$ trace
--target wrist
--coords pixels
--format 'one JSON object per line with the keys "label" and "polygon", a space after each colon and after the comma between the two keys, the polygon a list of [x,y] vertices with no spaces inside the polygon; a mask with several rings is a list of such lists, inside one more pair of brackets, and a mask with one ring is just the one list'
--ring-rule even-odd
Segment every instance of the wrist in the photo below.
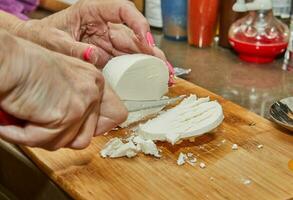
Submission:
{"label": "wrist", "polygon": [[0,28],[5,30],[12,34],[15,34],[15,32],[18,28],[19,27],[24,23],[26,22],[10,14],[0,10]]}

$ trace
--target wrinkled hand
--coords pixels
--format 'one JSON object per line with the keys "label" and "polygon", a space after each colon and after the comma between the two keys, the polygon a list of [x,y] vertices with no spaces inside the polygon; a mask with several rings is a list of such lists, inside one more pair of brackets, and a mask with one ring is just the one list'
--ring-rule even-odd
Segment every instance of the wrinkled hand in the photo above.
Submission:
{"label": "wrinkled hand", "polygon": [[[92,47],[92,52],[89,58],[89,62],[99,67],[103,67],[107,62],[111,58],[119,55],[135,53],[143,53],[156,56],[166,61],[165,55],[161,50],[154,46],[150,40],[147,40],[147,34],[150,35],[150,28],[148,22],[143,16],[135,7],[133,3],[127,0],[81,0],[67,9],[39,21],[35,20],[25,23],[18,31],[23,32],[19,35],[26,35],[25,37],[52,50],[57,51],[64,54],[82,59],[87,48]],[[124,22],[127,26],[123,25]]]}
{"label": "wrinkled hand", "polygon": [[101,72],[91,65],[77,59],[60,54],[52,52],[22,39],[14,37],[3,31],[0,31],[0,40],[1,46],[5,46],[10,52],[5,52],[1,47],[0,64],[0,78],[1,82],[0,89],[0,105],[3,110],[11,115],[26,121],[25,126],[0,126],[0,138],[4,139],[10,142],[24,145],[42,147],[50,150],[54,150],[63,147],[69,147],[79,149],[88,146],[92,137],[110,130],[125,120],[127,113],[126,109],[121,103],[119,99],[105,83]]}

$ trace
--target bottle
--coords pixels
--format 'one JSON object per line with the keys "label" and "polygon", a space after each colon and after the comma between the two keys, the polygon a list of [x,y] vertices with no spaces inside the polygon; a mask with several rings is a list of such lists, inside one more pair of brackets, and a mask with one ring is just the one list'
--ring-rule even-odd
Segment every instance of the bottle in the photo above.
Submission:
{"label": "bottle", "polygon": [[207,47],[211,45],[213,41],[216,29],[217,23],[219,0],[188,0],[188,43],[197,47]]}
{"label": "bottle", "polygon": [[274,15],[275,16],[283,22],[288,25],[290,25],[290,21],[291,3],[293,1],[289,0],[272,0],[273,11]]}
{"label": "bottle", "polygon": [[148,21],[150,25],[151,26],[157,28],[162,28],[163,26],[162,17],[161,4],[161,0],[145,0],[145,16]]}
{"label": "bottle", "polygon": [[187,12],[187,0],[180,0],[172,1],[170,4],[170,0],[161,0],[162,11],[163,21],[163,30],[164,36],[168,39],[180,41],[186,40],[187,38],[187,18],[186,20]]}
{"label": "bottle", "polygon": [[286,52],[284,57],[284,61],[283,64],[282,69],[286,71],[293,71],[293,11],[291,8],[291,15],[290,30],[290,34],[289,41]]}
{"label": "bottle", "polygon": [[285,51],[287,46],[288,42],[289,31],[287,25],[283,23],[274,17],[272,10],[272,5],[271,0],[256,0],[250,3],[245,4],[244,0],[237,0],[233,7],[233,10],[239,12],[244,12],[249,11],[248,15],[238,20],[231,25],[229,32],[229,41],[234,50],[239,53],[239,57],[243,60],[248,62],[261,63],[265,63],[272,62],[276,56]]}
{"label": "bottle", "polygon": [[232,23],[236,21],[238,19],[244,16],[244,13],[242,13],[236,12],[232,10],[232,7],[236,1],[236,0],[224,0],[220,1],[220,14],[219,19],[220,17],[219,26],[219,45],[222,47],[226,48],[230,48],[231,46],[229,43],[228,39],[228,35],[229,29]]}

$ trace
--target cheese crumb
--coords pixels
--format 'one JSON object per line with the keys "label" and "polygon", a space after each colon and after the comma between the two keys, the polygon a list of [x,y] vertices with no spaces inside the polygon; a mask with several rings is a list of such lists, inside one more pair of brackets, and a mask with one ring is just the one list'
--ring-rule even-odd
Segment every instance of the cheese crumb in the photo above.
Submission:
{"label": "cheese crumb", "polygon": [[188,161],[191,161],[189,162],[195,163],[198,161],[196,160],[198,159],[194,158]]}
{"label": "cheese crumb", "polygon": [[177,165],[181,166],[181,165],[185,164],[185,162],[187,159],[187,155],[181,152],[180,153],[177,160]]}
{"label": "cheese crumb", "polygon": [[243,183],[244,185],[248,185],[251,184],[252,181],[249,179],[243,179]]}
{"label": "cheese crumb", "polygon": [[264,145],[260,144],[256,147],[259,149],[263,148],[263,146]]}
{"label": "cheese crumb", "polygon": [[205,169],[203,168],[207,168],[206,167],[205,163],[201,162],[199,166],[201,167],[199,168]]}
{"label": "cheese crumb", "polygon": [[220,142],[225,143],[227,141],[224,139]]}
{"label": "cheese crumb", "polygon": [[193,153],[189,152],[187,154],[188,157],[192,157],[193,155]]}
{"label": "cheese crumb", "polygon": [[195,166],[195,163],[194,163],[189,160],[185,161],[192,166]]}
{"label": "cheese crumb", "polygon": [[232,146],[232,150],[237,150],[238,149],[238,145],[237,144],[233,144]]}

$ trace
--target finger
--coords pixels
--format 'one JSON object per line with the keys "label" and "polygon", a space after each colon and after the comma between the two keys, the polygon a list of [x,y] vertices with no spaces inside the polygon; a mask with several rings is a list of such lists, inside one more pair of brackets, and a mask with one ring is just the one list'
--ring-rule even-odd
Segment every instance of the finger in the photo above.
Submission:
{"label": "finger", "polygon": [[65,53],[66,54],[73,57],[79,58],[94,65],[99,68],[100,68],[104,67],[107,62],[113,57],[103,49],[92,44],[89,44],[81,42],[68,42],[67,47],[63,49],[67,49]]}
{"label": "finger", "polygon": [[88,62],[97,66],[100,60],[98,48],[94,45],[93,45],[86,43],[75,41],[71,36],[64,32],[57,29],[45,29],[48,31],[40,33],[44,35],[41,37],[47,37],[47,36],[43,34],[47,34],[51,36],[48,40],[42,40],[41,44],[47,48],[54,51],[73,57],[75,57]]}
{"label": "finger", "polygon": [[106,132],[111,130],[121,123],[125,121],[127,117],[128,113],[126,108],[119,98],[110,87],[108,83],[105,83],[105,87],[104,92],[102,99],[102,101],[100,107],[100,111],[98,120],[97,124],[96,133],[95,135],[98,135]]}
{"label": "finger", "polygon": [[[96,50],[91,52],[93,55],[94,56],[99,58],[96,63],[91,63],[93,64],[97,67],[100,68],[104,67],[107,62],[113,57],[112,50],[113,50],[113,46],[108,44],[110,44],[110,42],[109,41],[107,45],[106,43],[108,42],[99,39],[91,38],[91,40],[87,41],[82,41],[94,45]],[[78,48],[77,46],[76,49]]]}
{"label": "finger", "polygon": [[141,41],[147,45],[146,37],[146,33],[150,31],[150,27],[147,21],[144,16],[140,13],[132,2],[126,0],[122,1],[121,0],[117,0],[115,1],[110,1],[106,3],[104,3],[104,6],[95,5],[98,10],[97,14],[98,13],[103,13],[102,17],[105,21],[115,23],[124,23],[128,25],[134,32],[138,37],[140,41]]}
{"label": "finger", "polygon": [[57,137],[59,131],[61,131],[61,128],[57,129],[49,129],[30,124],[24,127],[12,126],[0,126],[0,138],[1,138],[9,142],[17,144],[30,146],[33,147],[40,146],[52,140]]}
{"label": "finger", "polygon": [[112,119],[107,117],[101,116],[99,116],[96,127],[96,130],[94,136],[96,136],[106,133],[110,131],[114,128],[118,126],[119,124]]}
{"label": "finger", "polygon": [[167,62],[167,59],[163,51],[157,47],[155,47],[157,46],[153,47],[154,56],[155,56],[161,59],[166,62]]}
{"label": "finger", "polygon": [[79,134],[75,137],[73,141],[66,145],[66,147],[72,148],[75,149],[81,149],[85,148],[90,144],[91,140],[95,133],[96,126],[98,118],[98,115],[96,111],[92,113],[91,113],[86,121],[82,127],[79,131]]}
{"label": "finger", "polygon": [[[139,53],[143,53],[151,55],[154,55],[153,48],[153,47],[148,45],[144,45],[137,37],[132,30],[124,25],[120,24],[118,24],[108,23],[110,39],[113,46],[114,47],[116,52],[122,52],[125,54]],[[118,56],[116,55],[114,54],[114,56]]]}
{"label": "finger", "polygon": [[78,133],[78,129],[79,130],[81,125],[79,124],[72,126],[61,132],[59,132],[58,136],[52,140],[48,142],[44,143],[41,145],[38,146],[42,148],[50,151],[54,151],[66,146],[67,144],[75,138]]}

